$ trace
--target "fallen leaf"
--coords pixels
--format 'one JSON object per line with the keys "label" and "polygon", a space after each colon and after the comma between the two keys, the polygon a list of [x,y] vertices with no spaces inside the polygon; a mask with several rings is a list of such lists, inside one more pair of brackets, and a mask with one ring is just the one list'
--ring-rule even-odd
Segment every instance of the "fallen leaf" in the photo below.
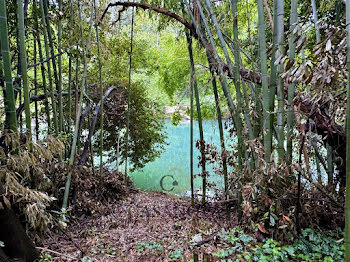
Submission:
{"label": "fallen leaf", "polygon": [[11,209],[11,205],[9,200],[4,196],[3,197],[4,202],[8,209]]}
{"label": "fallen leaf", "polygon": [[267,234],[267,230],[265,228],[259,224],[258,225],[259,232],[260,231],[263,233]]}

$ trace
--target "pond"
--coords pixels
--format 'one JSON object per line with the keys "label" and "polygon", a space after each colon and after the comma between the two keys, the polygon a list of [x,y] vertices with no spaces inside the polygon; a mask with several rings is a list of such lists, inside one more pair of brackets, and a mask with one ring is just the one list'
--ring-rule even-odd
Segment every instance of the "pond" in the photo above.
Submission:
{"label": "pond", "polygon": [[[190,191],[190,122],[183,122],[176,126],[172,125],[170,121],[167,121],[165,125],[165,130],[168,136],[167,143],[168,143],[163,154],[153,162],[147,164],[143,169],[133,172],[130,176],[134,182],[136,187],[141,189],[150,190],[164,191],[175,194],[188,194]],[[217,121],[203,121],[204,137],[206,143],[214,143],[220,151],[220,139]],[[223,177],[215,174],[214,172],[215,166],[209,166],[208,170],[210,175],[209,174],[208,182],[215,183],[217,188],[222,188],[224,184]],[[194,144],[194,174],[198,174],[202,171],[198,166],[198,156],[201,154]],[[199,140],[199,131],[198,122],[194,122],[194,141]],[[202,178],[197,176],[194,181],[195,189],[201,189],[202,182]]]}

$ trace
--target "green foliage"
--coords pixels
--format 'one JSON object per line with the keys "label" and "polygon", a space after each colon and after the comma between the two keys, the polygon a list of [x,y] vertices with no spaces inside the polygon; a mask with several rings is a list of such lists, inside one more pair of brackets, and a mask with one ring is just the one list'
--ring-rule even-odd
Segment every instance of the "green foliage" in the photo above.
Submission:
{"label": "green foliage", "polygon": [[[129,150],[128,156],[131,163],[131,170],[144,167],[146,163],[153,161],[162,153],[164,146],[166,137],[163,131],[164,122],[162,120],[162,111],[158,104],[147,97],[147,93],[142,83],[131,84],[130,97],[130,113]],[[108,152],[109,160],[111,162],[116,160],[118,148],[120,149],[119,154],[123,158],[118,160],[120,164],[126,158],[125,145],[126,113],[127,89],[119,84],[118,84],[117,89],[111,93],[109,97],[105,100],[104,107],[104,120],[103,127],[104,131],[103,138],[103,149]],[[96,132],[100,131],[100,118],[96,126]],[[100,139],[99,135],[93,145],[98,145]],[[98,90],[94,96],[98,100]],[[119,146],[117,145],[120,139]]]}
{"label": "green foliage", "polygon": [[174,261],[175,261],[181,258],[183,250],[183,248],[178,248],[180,249],[177,249],[171,252],[169,256],[169,258],[173,260]]}
{"label": "green foliage", "polygon": [[53,259],[51,255],[47,253],[45,253],[41,255],[39,261],[40,262],[46,262],[53,261]]}
{"label": "green foliage", "polygon": [[96,248],[92,249],[92,252],[97,255],[98,254],[102,254],[102,255],[106,254],[111,255],[116,255],[117,251],[116,253],[116,248],[112,247],[102,244],[103,245],[100,245]]}
{"label": "green foliage", "polygon": [[155,250],[162,253],[163,249],[162,245],[161,245],[155,241],[150,241],[148,242],[139,242],[136,246],[136,250],[139,252],[141,252],[145,250],[145,249],[150,250]]}
{"label": "green foliage", "polygon": [[[226,242],[232,246],[224,249],[220,249],[213,255],[222,259],[231,258],[235,258],[237,262],[243,259],[246,261],[325,261],[344,261],[344,247],[343,240],[338,241],[331,237],[325,236],[311,229],[306,229],[302,231],[300,239],[295,240],[292,244],[283,246],[281,243],[272,239],[265,239],[263,243],[257,243],[254,238],[245,234],[237,228],[235,231],[226,232],[224,230],[217,235]],[[224,262],[228,260],[220,260]]]}
{"label": "green foliage", "polygon": [[172,124],[176,126],[177,125],[181,122],[182,118],[182,117],[179,111],[175,111],[171,116],[171,120]]}

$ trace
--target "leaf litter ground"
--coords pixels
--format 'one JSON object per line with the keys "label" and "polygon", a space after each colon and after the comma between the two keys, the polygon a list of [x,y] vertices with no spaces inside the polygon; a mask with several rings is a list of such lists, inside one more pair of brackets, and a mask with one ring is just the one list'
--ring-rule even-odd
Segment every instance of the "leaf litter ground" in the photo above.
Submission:
{"label": "leaf litter ground", "polygon": [[[219,205],[209,204],[192,208],[190,199],[157,192],[149,192],[139,191],[128,195],[122,200],[110,202],[106,200],[102,202],[95,203],[98,211],[90,210],[92,214],[86,217],[85,213],[78,218],[72,219],[71,224],[66,230],[51,234],[43,243],[42,254],[50,254],[53,261],[175,261],[190,261],[194,252],[201,254],[211,254],[224,246],[212,237],[225,228],[233,228],[237,223],[235,217],[228,219],[224,208]],[[196,248],[195,243],[209,242]]]}

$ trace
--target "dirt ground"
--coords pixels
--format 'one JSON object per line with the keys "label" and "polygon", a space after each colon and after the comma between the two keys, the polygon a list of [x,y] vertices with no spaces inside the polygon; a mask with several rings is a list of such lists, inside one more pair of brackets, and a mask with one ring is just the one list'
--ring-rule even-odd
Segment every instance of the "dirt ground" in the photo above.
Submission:
{"label": "dirt ground", "polygon": [[[45,240],[42,249],[42,253],[48,261],[159,261],[190,261],[195,251],[200,257],[206,254],[211,254],[216,251],[219,246],[213,240],[205,241],[215,235],[223,228],[232,228],[236,223],[234,216],[228,220],[224,208],[216,204],[209,204],[192,208],[190,199],[172,196],[157,192],[140,192],[130,194],[122,200],[108,203],[98,203],[104,212],[91,210],[92,215],[88,216],[84,215],[76,218],[71,218],[72,224],[62,233],[53,233]],[[203,242],[208,242],[199,247],[194,244]]]}

